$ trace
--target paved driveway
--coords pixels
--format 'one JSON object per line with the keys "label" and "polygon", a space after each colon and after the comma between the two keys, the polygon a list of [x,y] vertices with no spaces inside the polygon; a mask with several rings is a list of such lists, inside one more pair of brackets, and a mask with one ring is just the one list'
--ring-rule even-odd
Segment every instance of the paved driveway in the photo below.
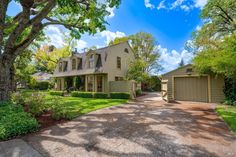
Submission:
{"label": "paved driveway", "polygon": [[182,156],[190,157],[194,156],[199,157],[217,156],[228,157],[236,157],[236,138],[234,134],[230,132],[228,128],[222,120],[218,118],[213,109],[214,105],[212,104],[181,102],[169,104],[161,100],[157,93],[153,93],[146,96],[139,98],[137,102],[126,105],[118,106],[100,110],[78,118],[73,121],[52,127],[41,132],[24,138],[24,140],[43,156],[66,157],[70,157],[79,156],[83,157],[110,156],[116,156],[143,157],[147,156],[160,157],[175,157]]}

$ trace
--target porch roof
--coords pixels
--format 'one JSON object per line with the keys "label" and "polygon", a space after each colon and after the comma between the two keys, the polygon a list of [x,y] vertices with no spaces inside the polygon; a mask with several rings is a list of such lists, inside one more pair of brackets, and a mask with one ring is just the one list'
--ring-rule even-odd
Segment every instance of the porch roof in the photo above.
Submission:
{"label": "porch roof", "polygon": [[76,70],[72,71],[62,72],[52,75],[52,77],[60,77],[75,76],[87,75],[92,74],[106,74],[100,71],[96,71],[96,69],[86,69],[84,70]]}

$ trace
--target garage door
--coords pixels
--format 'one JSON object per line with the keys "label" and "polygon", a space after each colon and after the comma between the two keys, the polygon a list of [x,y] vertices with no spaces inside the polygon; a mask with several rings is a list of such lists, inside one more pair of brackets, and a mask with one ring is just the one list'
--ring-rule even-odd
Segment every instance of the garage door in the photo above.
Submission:
{"label": "garage door", "polygon": [[204,102],[208,102],[208,81],[207,77],[178,77],[174,78],[174,90],[175,94],[174,96],[176,100],[189,101],[195,101]]}

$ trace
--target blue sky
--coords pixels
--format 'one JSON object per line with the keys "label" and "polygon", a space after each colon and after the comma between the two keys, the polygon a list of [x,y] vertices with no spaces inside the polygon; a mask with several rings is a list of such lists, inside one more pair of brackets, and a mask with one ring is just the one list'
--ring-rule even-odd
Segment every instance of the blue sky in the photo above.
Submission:
{"label": "blue sky", "polygon": [[[97,33],[95,36],[83,35],[81,39],[77,41],[77,48],[81,50],[88,47],[94,46],[101,47],[106,46],[108,42],[116,37],[120,37],[137,33],[137,32],[142,31],[150,33],[155,37],[158,45],[159,52],[161,55],[161,60],[164,70],[159,73],[164,73],[177,67],[182,57],[186,63],[191,62],[192,55],[185,50],[184,51],[184,46],[187,41],[191,39],[192,32],[200,27],[202,22],[200,18],[200,13],[202,8],[206,4],[207,0],[123,0],[118,9],[110,8],[108,9],[111,13],[107,20],[109,24],[106,31]],[[45,31],[47,35],[50,39],[51,43],[58,47],[62,46],[64,44],[62,34],[62,32],[67,32],[64,28],[56,26],[49,26]],[[8,9],[8,14],[13,15],[20,11],[22,9],[15,3],[13,1]]]}

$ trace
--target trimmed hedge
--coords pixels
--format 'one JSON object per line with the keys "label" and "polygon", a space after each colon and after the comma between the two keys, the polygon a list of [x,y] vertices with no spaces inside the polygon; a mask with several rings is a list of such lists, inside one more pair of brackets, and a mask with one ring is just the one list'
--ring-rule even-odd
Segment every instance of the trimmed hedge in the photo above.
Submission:
{"label": "trimmed hedge", "polygon": [[112,92],[111,94],[110,92],[110,97],[113,99],[130,99],[130,94],[129,93],[121,92]]}
{"label": "trimmed hedge", "polygon": [[103,98],[104,99],[108,98],[108,94],[106,93],[94,93],[94,98]]}
{"label": "trimmed hedge", "polygon": [[73,91],[71,94],[72,97],[76,97],[87,98],[93,98],[94,97],[92,92],[83,92]]}
{"label": "trimmed hedge", "polygon": [[64,96],[64,92],[62,91],[50,91],[50,93],[49,91],[50,95],[63,96]]}
{"label": "trimmed hedge", "polygon": [[37,120],[34,118],[28,113],[24,112],[23,107],[20,105],[15,105],[9,102],[4,102],[6,103],[0,103],[0,140],[6,140],[16,136],[22,135],[33,132],[37,131],[37,130],[39,126]]}

